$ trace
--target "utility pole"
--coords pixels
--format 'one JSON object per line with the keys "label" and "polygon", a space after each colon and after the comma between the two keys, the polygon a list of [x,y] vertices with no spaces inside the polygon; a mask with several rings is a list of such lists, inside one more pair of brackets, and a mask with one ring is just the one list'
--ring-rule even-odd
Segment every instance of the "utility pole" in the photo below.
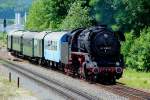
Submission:
{"label": "utility pole", "polygon": [[4,20],[3,23],[4,32],[6,32],[7,23],[5,18]]}
{"label": "utility pole", "polygon": [[3,48],[4,46],[4,38],[5,40],[4,34],[6,34],[6,31],[7,23],[6,19],[4,19],[3,24],[4,31],[3,32]]}

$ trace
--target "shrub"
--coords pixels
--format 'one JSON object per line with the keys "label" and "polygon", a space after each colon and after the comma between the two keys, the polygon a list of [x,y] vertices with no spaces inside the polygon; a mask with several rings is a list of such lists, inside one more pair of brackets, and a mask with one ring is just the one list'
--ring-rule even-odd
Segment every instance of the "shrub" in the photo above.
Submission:
{"label": "shrub", "polygon": [[129,35],[129,33],[125,36],[127,36],[127,41],[123,44],[122,49],[122,51],[125,57],[125,61],[128,67],[135,68],[133,69],[145,71],[150,71],[150,37],[149,39],[150,35],[150,28],[145,28],[144,30],[143,28],[143,32],[142,30],[140,36],[141,37],[134,39],[131,32]]}

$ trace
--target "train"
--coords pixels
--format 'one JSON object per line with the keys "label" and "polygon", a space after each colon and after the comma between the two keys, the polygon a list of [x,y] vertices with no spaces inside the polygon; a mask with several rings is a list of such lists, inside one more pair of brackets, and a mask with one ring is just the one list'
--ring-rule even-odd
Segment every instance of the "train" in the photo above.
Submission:
{"label": "train", "polygon": [[50,31],[34,32],[23,30],[14,30],[10,32],[7,36],[7,48],[9,52],[13,55],[26,59],[35,63],[47,66],[51,68],[60,70],[67,74],[67,75],[76,76],[86,80],[97,82],[104,82],[115,83],[118,78],[119,80],[122,76],[124,68],[124,64],[123,55],[122,55],[120,50],[121,46],[121,41],[125,41],[125,37],[123,33],[121,31],[117,31],[115,32],[108,28],[107,26],[103,25],[98,25],[100,26],[95,26],[87,28],[79,28],[74,30],[68,31]]}

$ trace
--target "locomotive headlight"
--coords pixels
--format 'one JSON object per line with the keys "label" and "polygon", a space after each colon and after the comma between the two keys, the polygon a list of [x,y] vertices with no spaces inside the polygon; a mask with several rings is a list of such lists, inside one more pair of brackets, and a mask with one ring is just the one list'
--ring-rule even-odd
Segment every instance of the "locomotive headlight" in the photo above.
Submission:
{"label": "locomotive headlight", "polygon": [[118,62],[116,62],[116,66],[120,66],[120,63]]}
{"label": "locomotive headlight", "polygon": [[108,38],[108,35],[106,34],[103,35],[105,36],[103,37]]}

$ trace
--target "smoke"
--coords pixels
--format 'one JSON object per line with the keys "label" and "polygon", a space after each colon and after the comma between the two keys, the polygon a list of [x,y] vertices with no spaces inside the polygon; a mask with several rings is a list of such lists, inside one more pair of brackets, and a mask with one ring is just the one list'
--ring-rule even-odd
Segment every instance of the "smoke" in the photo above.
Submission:
{"label": "smoke", "polygon": [[110,25],[110,26],[114,24],[116,24],[116,22],[114,18],[114,15],[117,10],[115,9],[119,8],[116,6],[120,5],[117,3],[120,3],[120,0],[119,1],[117,0],[95,0],[95,1],[92,5],[92,7],[91,14],[93,18],[97,21],[97,23],[101,24]]}

